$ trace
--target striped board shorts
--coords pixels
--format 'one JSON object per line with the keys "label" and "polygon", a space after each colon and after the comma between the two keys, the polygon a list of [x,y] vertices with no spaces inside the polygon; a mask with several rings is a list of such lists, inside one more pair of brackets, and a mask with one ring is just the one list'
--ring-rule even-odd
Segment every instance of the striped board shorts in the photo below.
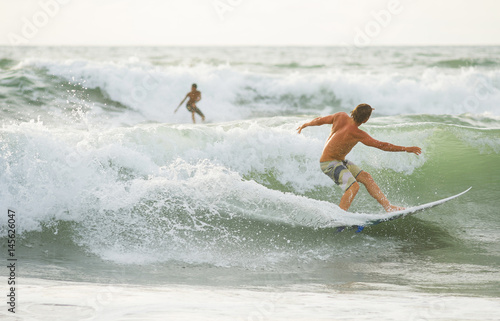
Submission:
{"label": "striped board shorts", "polygon": [[346,160],[342,161],[334,160],[320,163],[321,170],[328,176],[338,185],[342,188],[344,192],[348,190],[352,184],[356,183],[356,177],[363,171],[359,167],[350,161]]}

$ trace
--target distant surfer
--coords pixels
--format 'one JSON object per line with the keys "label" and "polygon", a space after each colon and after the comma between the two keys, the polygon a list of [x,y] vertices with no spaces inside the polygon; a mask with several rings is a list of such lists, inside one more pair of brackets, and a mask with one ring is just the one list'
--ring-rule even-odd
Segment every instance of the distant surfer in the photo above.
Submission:
{"label": "distant surfer", "polygon": [[191,91],[187,93],[185,97],[181,102],[174,112],[174,114],[189,96],[189,99],[186,105],[187,110],[192,113],[192,117],[193,123],[196,123],[195,118],[195,113],[196,113],[201,116],[203,122],[205,120],[205,116],[204,115],[201,111],[195,104],[201,100],[201,92],[197,90],[197,84],[192,84]]}
{"label": "distant surfer", "polygon": [[351,112],[351,116],[344,112],[339,112],[332,115],[317,118],[297,128],[299,135],[305,127],[312,126],[318,126],[326,124],[332,124],[331,132],[327,140],[322,154],[320,160],[320,166],[323,172],[342,188],[344,192],[339,205],[340,208],[347,211],[360,188],[358,182],[364,184],[369,194],[379,202],[387,212],[402,210],[403,208],[391,204],[375,182],[370,174],[366,172],[350,161],[346,159],[346,156],[359,141],[367,146],[378,148],[384,151],[413,153],[417,155],[421,155],[421,148],[417,147],[406,147],[394,145],[389,143],[376,140],[365,132],[359,129],[359,126],[368,121],[373,109],[369,104],[360,104]]}

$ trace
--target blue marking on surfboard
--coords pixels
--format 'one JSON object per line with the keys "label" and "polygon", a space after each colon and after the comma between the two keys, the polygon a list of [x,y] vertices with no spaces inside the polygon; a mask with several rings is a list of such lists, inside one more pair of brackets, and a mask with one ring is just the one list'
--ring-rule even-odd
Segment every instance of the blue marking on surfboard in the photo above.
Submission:
{"label": "blue marking on surfboard", "polygon": [[359,233],[363,231],[364,227],[365,226],[361,226],[361,225],[357,227],[356,233]]}

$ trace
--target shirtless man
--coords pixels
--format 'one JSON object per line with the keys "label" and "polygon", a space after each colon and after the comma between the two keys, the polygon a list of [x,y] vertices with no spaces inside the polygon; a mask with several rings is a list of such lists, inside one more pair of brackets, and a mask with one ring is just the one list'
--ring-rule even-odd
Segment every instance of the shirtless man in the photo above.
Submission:
{"label": "shirtless man", "polygon": [[324,117],[319,117],[297,128],[299,135],[304,127],[313,126],[318,126],[326,124],[332,124],[331,132],[327,140],[322,154],[320,160],[320,166],[323,172],[331,178],[345,191],[338,206],[342,209],[347,211],[360,188],[358,182],[364,184],[369,194],[379,202],[387,212],[395,211],[404,209],[404,208],[392,205],[382,192],[369,173],[363,171],[353,163],[346,159],[346,156],[358,142],[386,151],[395,152],[403,151],[417,155],[421,154],[421,148],[417,147],[407,147],[399,146],[376,140],[366,133],[358,128],[362,124],[367,122],[373,109],[369,104],[360,104],[351,112],[351,116],[344,112],[340,112]]}
{"label": "shirtless man", "polygon": [[204,115],[201,111],[195,104],[201,100],[201,92],[197,90],[197,86],[196,84],[192,84],[192,86],[191,90],[185,97],[174,112],[174,114],[188,97],[189,97],[189,99],[186,105],[186,108],[192,113],[192,117],[193,123],[197,123],[195,121],[195,113],[196,113],[201,116],[203,122],[205,120],[205,116]]}

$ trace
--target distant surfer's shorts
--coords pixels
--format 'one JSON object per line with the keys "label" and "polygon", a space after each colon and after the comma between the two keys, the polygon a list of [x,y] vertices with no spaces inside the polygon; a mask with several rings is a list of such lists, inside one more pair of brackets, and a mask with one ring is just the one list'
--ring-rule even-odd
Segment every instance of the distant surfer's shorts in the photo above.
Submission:
{"label": "distant surfer's shorts", "polygon": [[204,115],[198,107],[192,104],[187,103],[189,104],[186,105],[186,109],[187,108],[189,112],[195,112],[199,115],[204,118],[205,117]]}
{"label": "distant surfer's shorts", "polygon": [[320,162],[321,170],[328,176],[338,185],[342,188],[344,192],[348,190],[356,181],[357,176],[363,171],[356,165],[350,161],[346,160],[342,161],[335,160],[333,161]]}

